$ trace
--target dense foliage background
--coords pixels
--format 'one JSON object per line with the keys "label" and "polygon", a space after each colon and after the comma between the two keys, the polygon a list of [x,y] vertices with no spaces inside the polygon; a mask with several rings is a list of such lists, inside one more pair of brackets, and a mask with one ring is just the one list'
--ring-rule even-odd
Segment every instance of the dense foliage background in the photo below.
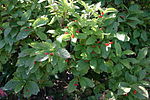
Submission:
{"label": "dense foliage background", "polygon": [[87,100],[145,100],[149,99],[150,75],[150,7],[150,0],[0,0],[0,88],[0,99],[19,100],[29,99],[34,100]]}

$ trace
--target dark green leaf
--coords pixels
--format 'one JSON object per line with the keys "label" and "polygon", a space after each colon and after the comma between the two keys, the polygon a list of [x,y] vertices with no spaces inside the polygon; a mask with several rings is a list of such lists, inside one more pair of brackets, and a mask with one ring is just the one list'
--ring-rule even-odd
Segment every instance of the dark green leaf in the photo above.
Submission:
{"label": "dark green leaf", "polygon": [[0,40],[0,49],[4,47],[5,45],[5,41],[4,40]]}
{"label": "dark green leaf", "polygon": [[148,48],[146,47],[141,49],[140,49],[138,54],[137,59],[141,59],[140,60],[145,58],[148,52]]}
{"label": "dark green leaf", "polygon": [[36,94],[40,91],[37,83],[33,81],[28,81],[25,86],[24,89],[23,93],[24,91],[24,97],[29,97],[33,94],[34,95],[38,95]]}
{"label": "dark green leaf", "polygon": [[116,54],[117,56],[121,57],[122,51],[121,47],[119,43],[115,42],[115,46]]}
{"label": "dark green leaf", "polygon": [[8,27],[10,28],[6,28],[4,32],[4,35],[5,37],[11,32],[12,28]]}
{"label": "dark green leaf", "polygon": [[73,85],[75,84],[78,84],[78,80],[76,79],[74,79],[70,81],[68,86],[67,91],[70,93],[74,91],[76,91],[74,90],[78,87]]}

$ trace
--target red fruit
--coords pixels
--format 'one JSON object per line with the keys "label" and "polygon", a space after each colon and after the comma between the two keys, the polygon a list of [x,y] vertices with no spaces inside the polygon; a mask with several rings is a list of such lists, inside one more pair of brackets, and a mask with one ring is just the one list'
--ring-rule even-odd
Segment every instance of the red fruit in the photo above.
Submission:
{"label": "red fruit", "polygon": [[73,38],[76,36],[73,34],[70,36]]}
{"label": "red fruit", "polygon": [[109,44],[113,44],[113,42],[109,42]]}
{"label": "red fruit", "polygon": [[99,43],[98,44],[102,42],[98,41],[95,43]]}
{"label": "red fruit", "polygon": [[134,89],[133,94],[137,94],[137,91],[135,90]]}
{"label": "red fruit", "polygon": [[30,31],[28,30],[23,30],[26,31]]}
{"label": "red fruit", "polygon": [[121,18],[125,18],[125,16],[120,16]]}
{"label": "red fruit", "polygon": [[91,46],[94,48],[97,46],[93,45]]}
{"label": "red fruit", "polygon": [[66,58],[65,62],[69,62],[68,58],[67,60]]}
{"label": "red fruit", "polygon": [[124,94],[124,96],[128,96],[128,94]]}
{"label": "red fruit", "polygon": [[105,43],[105,46],[109,46],[109,43]]}
{"label": "red fruit", "polygon": [[74,20],[74,22],[77,22],[77,20]]}
{"label": "red fruit", "polygon": [[55,55],[53,54],[55,53],[50,53],[51,56]]}
{"label": "red fruit", "polygon": [[29,88],[28,90],[27,88],[26,92],[30,92]]}
{"label": "red fruit", "polygon": [[32,27],[26,27],[30,29]]}
{"label": "red fruit", "polygon": [[68,28],[68,26],[64,27],[67,28]]}
{"label": "red fruit", "polygon": [[96,54],[96,52],[92,51],[92,54]]}
{"label": "red fruit", "polygon": [[74,86],[78,86],[80,84],[74,84]]}
{"label": "red fruit", "polygon": [[63,33],[66,34],[68,34],[68,32]]}
{"label": "red fruit", "polygon": [[102,18],[104,16],[99,16],[97,17]]}
{"label": "red fruit", "polygon": [[34,61],[34,64],[36,64],[36,61]]}
{"label": "red fruit", "polygon": [[104,15],[104,12],[102,12],[101,15]]}
{"label": "red fruit", "polygon": [[102,30],[102,28],[99,28],[99,30]]}
{"label": "red fruit", "polygon": [[84,62],[89,62],[89,60],[84,60]]}
{"label": "red fruit", "polygon": [[50,53],[45,53],[43,54],[48,55]]}
{"label": "red fruit", "polygon": [[0,30],[4,30],[4,29],[0,27]]}
{"label": "red fruit", "polygon": [[80,33],[77,29],[76,33]]}

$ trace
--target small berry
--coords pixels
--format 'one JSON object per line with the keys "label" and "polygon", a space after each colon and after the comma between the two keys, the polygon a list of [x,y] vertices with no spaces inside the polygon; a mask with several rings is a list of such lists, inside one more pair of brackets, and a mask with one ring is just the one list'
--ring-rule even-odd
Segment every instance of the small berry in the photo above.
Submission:
{"label": "small berry", "polygon": [[68,28],[68,26],[64,27],[67,28]]}
{"label": "small berry", "polygon": [[124,94],[124,96],[128,96],[128,94]]}
{"label": "small berry", "polygon": [[92,51],[92,54],[96,54],[96,52]]}
{"label": "small berry", "polygon": [[66,34],[68,34],[68,32],[63,33]]}
{"label": "small berry", "polygon": [[125,16],[120,16],[121,18],[125,18]]}
{"label": "small berry", "polygon": [[55,55],[53,54],[55,53],[50,53],[51,56]]}
{"label": "small berry", "polygon": [[95,42],[98,43],[98,44],[102,42],[100,41]]}
{"label": "small berry", "polygon": [[134,89],[133,94],[137,94],[137,91],[135,90]]}
{"label": "small berry", "polygon": [[95,48],[97,46],[93,45],[92,44],[92,48]]}
{"label": "small berry", "polygon": [[28,90],[27,88],[26,92],[30,92],[29,88]]}
{"label": "small berry", "polygon": [[73,34],[70,36],[73,38],[76,36]]}
{"label": "small berry", "polygon": [[34,61],[34,64],[36,64],[36,61]]}
{"label": "small berry", "polygon": [[48,55],[50,53],[45,53],[43,54]]}
{"label": "small berry", "polygon": [[105,43],[105,46],[109,46],[109,43]]}
{"label": "small berry", "polygon": [[80,33],[77,29],[76,33]]}
{"label": "small berry", "polygon": [[4,30],[4,29],[0,27],[0,30]]}
{"label": "small berry", "polygon": [[69,62],[68,58],[67,60],[66,58],[65,62]]}
{"label": "small berry", "polygon": [[104,16],[99,16],[97,17],[102,18]]}
{"label": "small berry", "polygon": [[30,29],[32,27],[26,27]]}
{"label": "small berry", "polygon": [[23,30],[26,31],[30,31],[28,30]]}
{"label": "small berry", "polygon": [[101,15],[104,15],[104,12],[102,12]]}
{"label": "small berry", "polygon": [[89,60],[84,60],[84,62],[89,62]]}
{"label": "small berry", "polygon": [[74,86],[78,86],[80,84],[74,84]]}
{"label": "small berry", "polygon": [[109,42],[109,44],[113,44],[113,42]]}

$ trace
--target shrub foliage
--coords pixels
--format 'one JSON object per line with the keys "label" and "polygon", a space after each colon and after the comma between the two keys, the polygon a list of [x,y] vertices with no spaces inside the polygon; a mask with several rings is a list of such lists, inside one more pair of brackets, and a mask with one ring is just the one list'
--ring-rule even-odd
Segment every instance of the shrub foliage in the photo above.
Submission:
{"label": "shrub foliage", "polygon": [[150,21],[149,0],[75,0],[1,0],[0,3],[0,68],[1,76],[0,80],[3,90],[12,91],[23,94],[23,96],[28,98],[32,95],[36,95],[43,87],[51,87],[57,84],[53,81],[62,79],[58,75],[63,73],[67,73],[73,77],[68,81],[65,80],[67,88],[63,90],[72,96],[83,94],[87,95],[89,100],[95,100],[99,98],[103,98],[111,100],[134,100],[149,99],[148,88],[150,85],[149,81],[150,77],[149,75],[150,69],[150,38]]}

